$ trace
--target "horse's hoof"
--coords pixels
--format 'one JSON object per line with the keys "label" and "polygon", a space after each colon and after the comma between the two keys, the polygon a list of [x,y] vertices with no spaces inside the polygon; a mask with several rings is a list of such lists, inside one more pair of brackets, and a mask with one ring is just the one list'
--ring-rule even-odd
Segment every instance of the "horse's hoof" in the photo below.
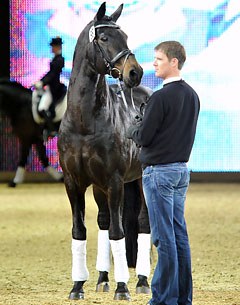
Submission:
{"label": "horse's hoof", "polygon": [[10,181],[8,184],[9,187],[16,187],[16,183],[14,181]]}
{"label": "horse's hoof", "polygon": [[115,300],[123,300],[130,301],[131,299],[130,294],[127,287],[126,283],[120,282],[117,284],[117,288],[115,292],[114,299]]}
{"label": "horse's hoof", "polygon": [[74,284],[73,288],[70,293],[69,295],[69,299],[72,300],[79,300],[84,299],[83,283],[84,285],[85,281],[84,281],[76,281],[78,282],[74,282]]}
{"label": "horse's hoof", "polygon": [[109,281],[108,272],[106,271],[99,271],[99,276],[98,281],[96,287],[96,292],[109,292]]}
{"label": "horse's hoof", "polygon": [[109,288],[109,283],[107,282],[103,282],[101,283],[100,283],[96,285],[96,292],[109,292],[110,286]]}
{"label": "horse's hoof", "polygon": [[150,291],[150,287],[144,286],[140,286],[142,287],[136,287],[136,294],[150,294],[151,290]]}
{"label": "horse's hoof", "polygon": [[116,293],[115,292],[114,299],[115,300],[124,300],[129,301],[131,300],[130,293],[128,292],[123,293],[122,291],[122,293],[120,292]]}
{"label": "horse's hoof", "polygon": [[84,293],[80,292],[71,292],[69,295],[69,299],[72,300],[83,300],[84,298]]}
{"label": "horse's hoof", "polygon": [[137,284],[136,287],[136,294],[150,294],[151,291],[150,290],[149,283],[148,285],[147,277],[142,275],[138,275],[138,279],[139,279]]}

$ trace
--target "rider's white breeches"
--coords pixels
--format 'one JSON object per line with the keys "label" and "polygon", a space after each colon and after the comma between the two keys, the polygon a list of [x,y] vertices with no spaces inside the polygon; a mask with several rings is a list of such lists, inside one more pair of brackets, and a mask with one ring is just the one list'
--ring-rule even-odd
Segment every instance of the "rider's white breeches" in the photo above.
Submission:
{"label": "rider's white breeches", "polygon": [[50,89],[46,88],[46,89],[43,95],[42,96],[38,107],[38,111],[42,111],[43,110],[48,111],[50,106],[52,102],[52,95],[50,91]]}

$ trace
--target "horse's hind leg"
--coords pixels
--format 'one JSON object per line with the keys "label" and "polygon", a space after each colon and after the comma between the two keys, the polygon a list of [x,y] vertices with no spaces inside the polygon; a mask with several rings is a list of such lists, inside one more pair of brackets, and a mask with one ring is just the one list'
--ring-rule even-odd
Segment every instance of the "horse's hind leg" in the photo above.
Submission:
{"label": "horse's hind leg", "polygon": [[57,181],[62,182],[63,178],[63,177],[62,173],[59,173],[56,169],[51,166],[50,166],[48,157],[46,153],[46,147],[43,141],[43,140],[38,139],[40,140],[36,143],[36,149],[40,160],[43,166],[47,172],[53,179]]}
{"label": "horse's hind leg", "polygon": [[140,199],[138,189],[136,190],[138,186],[136,181],[131,182],[124,184],[124,199],[123,220],[123,224],[126,243],[126,252],[128,267],[132,268],[136,268],[137,253],[138,245],[137,247],[138,232],[139,228],[138,227],[138,218],[140,207],[139,201]]}
{"label": "horse's hind leg", "polygon": [[72,245],[71,249],[72,251],[72,278],[74,285],[69,295],[69,299],[75,300],[80,299],[84,299],[83,285],[88,278],[89,274],[87,267],[86,260],[86,228],[84,223],[85,219],[85,194],[86,188],[80,189],[71,176],[65,174],[64,178],[66,190],[70,201],[72,212],[73,227],[72,228]]}
{"label": "horse's hind leg", "polygon": [[11,180],[8,184],[9,187],[15,187],[16,185],[24,182],[25,172],[25,167],[27,163],[27,160],[31,146],[31,145],[32,144],[27,141],[21,141],[20,143],[21,147],[20,154],[20,158],[18,164],[18,165],[15,176],[12,181]]}
{"label": "horse's hind leg", "polygon": [[139,229],[138,238],[138,251],[136,267],[136,273],[138,277],[138,282],[136,286],[136,293],[141,293],[150,294],[150,288],[147,279],[150,274],[150,254],[151,244],[150,227],[148,213],[146,204],[143,193],[141,179],[137,181],[138,185],[139,194],[140,202],[139,200],[140,207],[140,211],[138,217],[138,225]]}
{"label": "horse's hind leg", "polygon": [[147,210],[142,190],[141,180],[136,180],[129,183],[125,184],[124,205],[124,215],[123,219],[124,227],[126,238],[126,247],[128,260],[128,264],[132,267],[136,267],[136,273],[138,277],[138,282],[136,286],[136,293],[150,293],[149,285],[147,279],[150,274],[150,230]]}
{"label": "horse's hind leg", "polygon": [[98,215],[97,220],[99,228],[98,235],[98,242],[97,255],[96,268],[99,272],[99,276],[96,287],[96,292],[109,292],[109,281],[108,274],[110,270],[111,259],[110,255],[111,253],[108,229],[109,229],[109,225],[110,219],[107,198],[105,194],[95,186],[93,186],[93,192],[95,200],[98,206]]}

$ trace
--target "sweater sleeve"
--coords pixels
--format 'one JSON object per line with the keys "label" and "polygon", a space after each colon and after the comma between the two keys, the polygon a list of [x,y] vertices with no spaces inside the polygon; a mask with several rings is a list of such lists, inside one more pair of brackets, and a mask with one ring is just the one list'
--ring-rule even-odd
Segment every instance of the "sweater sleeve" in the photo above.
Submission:
{"label": "sweater sleeve", "polygon": [[141,126],[137,129],[134,130],[132,135],[132,139],[139,145],[147,147],[151,144],[156,134],[161,127],[161,126],[163,119],[163,103],[158,93],[159,92],[155,92],[150,98],[147,104]]}

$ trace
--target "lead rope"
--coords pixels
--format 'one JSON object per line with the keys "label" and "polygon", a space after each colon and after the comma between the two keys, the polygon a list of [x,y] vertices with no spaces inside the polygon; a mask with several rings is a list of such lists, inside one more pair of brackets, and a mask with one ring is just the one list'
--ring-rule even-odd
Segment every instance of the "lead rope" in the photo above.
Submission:
{"label": "lead rope", "polygon": [[131,88],[130,92],[131,90],[131,99],[132,105],[135,111],[137,112],[133,98],[133,89]]}
{"label": "lead rope", "polygon": [[[120,80],[118,78],[118,85],[123,101],[126,108],[127,109],[128,107],[124,91],[123,90]],[[133,109],[137,112],[134,102],[133,95],[133,90],[131,87],[130,91],[131,95],[131,101]]]}
{"label": "lead rope", "polygon": [[124,92],[120,81],[118,77],[118,85],[123,101],[126,108],[127,110],[128,107]]}

